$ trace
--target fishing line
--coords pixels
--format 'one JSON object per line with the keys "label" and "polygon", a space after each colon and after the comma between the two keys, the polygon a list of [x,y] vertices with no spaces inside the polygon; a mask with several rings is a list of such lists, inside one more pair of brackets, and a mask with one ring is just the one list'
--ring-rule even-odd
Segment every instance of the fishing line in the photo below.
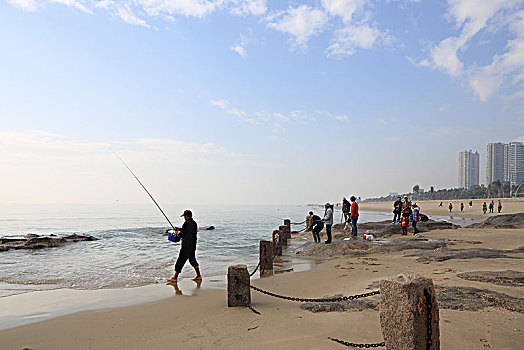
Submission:
{"label": "fishing line", "polygon": [[115,155],[124,165],[130,172],[142,187],[153,201],[173,229],[174,230],[176,229],[164,212],[150,193],[143,184],[133,172],[122,159],[116,152],[112,150],[112,151]]}

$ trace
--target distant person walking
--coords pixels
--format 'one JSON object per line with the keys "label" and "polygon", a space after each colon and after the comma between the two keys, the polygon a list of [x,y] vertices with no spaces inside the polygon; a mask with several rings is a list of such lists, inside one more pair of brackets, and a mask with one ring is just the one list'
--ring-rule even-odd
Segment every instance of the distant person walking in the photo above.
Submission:
{"label": "distant person walking", "polygon": [[417,227],[417,224],[420,220],[420,208],[415,204],[413,204],[412,207],[413,214],[412,215],[412,226],[414,229],[414,234],[412,235],[416,235],[420,232],[419,231]]}
{"label": "distant person walking", "polygon": [[357,237],[357,223],[359,216],[359,207],[355,196],[350,197],[351,203],[351,209],[350,216],[352,229],[351,233],[353,237]]}
{"label": "distant person walking", "polygon": [[492,200],[489,205],[489,211],[490,213],[494,213],[494,201]]}
{"label": "distant person walking", "polygon": [[185,210],[181,216],[184,216],[185,221],[181,229],[175,229],[181,239],[181,248],[179,252],[179,255],[175,264],[175,273],[173,277],[165,279],[170,282],[177,282],[177,279],[181,271],[187,260],[188,260],[195,270],[197,276],[192,280],[197,281],[202,280],[198,263],[195,257],[197,241],[197,224],[193,219],[191,210]]}
{"label": "distant person walking", "polygon": [[311,230],[313,235],[314,240],[316,243],[320,243],[320,231],[324,228],[324,224],[319,216],[314,214],[312,210],[309,213],[311,220],[310,219],[310,224],[307,230]]}
{"label": "distant person walking", "polygon": [[439,207],[443,207],[443,202],[440,202]]}
{"label": "distant person walking", "polygon": [[483,213],[486,214],[487,210],[487,205],[485,201],[483,204]]}
{"label": "distant person walking", "polygon": [[326,239],[325,243],[328,244],[332,242],[331,230],[333,223],[333,207],[330,203],[326,203],[325,206],[325,211],[324,218],[321,220],[325,223],[326,229],[327,241]]}
{"label": "distant person walking", "polygon": [[344,218],[344,221],[346,224],[347,227],[350,220],[350,204],[348,200],[344,197],[342,203],[342,210]]}
{"label": "distant person walking", "polygon": [[448,208],[450,213],[452,213],[453,206],[451,202],[450,201]]}
{"label": "distant person walking", "polygon": [[499,200],[498,203],[498,213],[501,213],[502,207],[501,200]]}
{"label": "distant person walking", "polygon": [[470,199],[469,204],[469,210],[471,210],[473,205],[473,203]]}
{"label": "distant person walking", "polygon": [[463,212],[464,210],[464,205],[461,201],[460,206],[460,211]]}
{"label": "distant person walking", "polygon": [[402,201],[400,196],[399,196],[393,205],[393,214],[394,212],[393,224],[397,223],[395,222],[400,222],[401,215],[402,211]]}

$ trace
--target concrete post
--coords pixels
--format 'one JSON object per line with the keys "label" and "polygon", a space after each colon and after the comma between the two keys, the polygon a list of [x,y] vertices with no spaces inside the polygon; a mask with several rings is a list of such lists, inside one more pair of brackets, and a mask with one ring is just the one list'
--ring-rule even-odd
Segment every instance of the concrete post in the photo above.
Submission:
{"label": "concrete post", "polygon": [[228,273],[227,277],[228,283],[227,289],[228,301],[228,307],[243,306],[249,306],[251,301],[250,296],[250,277],[246,265],[234,265],[228,267]]}
{"label": "concrete post", "polygon": [[262,240],[260,240],[260,244],[259,255],[260,266],[259,268],[261,275],[263,271],[268,271],[273,270],[273,242]]}
{"label": "concrete post", "polygon": [[287,230],[287,226],[283,225],[282,225],[280,226],[279,227],[279,231],[283,240],[283,245],[286,246],[287,246],[287,241],[289,237],[289,232]]}
{"label": "concrete post", "polygon": [[[401,274],[394,277],[380,279],[380,293],[382,300],[380,306],[380,319],[383,336],[386,344],[386,349],[397,350],[414,350],[425,349],[436,350],[440,349],[439,328],[439,310],[432,279],[415,274]],[[431,344],[428,348],[428,338]]]}
{"label": "concrete post", "polygon": [[291,220],[289,219],[285,219],[284,222],[284,226],[286,226],[289,234],[288,237],[289,238],[291,238]]}
{"label": "concrete post", "polygon": [[281,239],[280,238],[279,230],[274,230],[272,235],[273,240],[274,252],[274,256],[282,256],[282,245],[283,243]]}

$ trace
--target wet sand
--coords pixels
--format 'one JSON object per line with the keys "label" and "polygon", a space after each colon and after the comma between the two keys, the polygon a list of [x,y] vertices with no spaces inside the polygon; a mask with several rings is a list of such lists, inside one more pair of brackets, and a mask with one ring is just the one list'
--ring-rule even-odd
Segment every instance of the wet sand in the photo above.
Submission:
{"label": "wet sand", "polygon": [[[252,306],[262,314],[258,315],[246,308],[227,308],[225,290],[203,290],[193,295],[174,295],[172,286],[164,286],[172,291],[172,297],[158,302],[127,307],[76,313],[28,325],[0,331],[0,343],[3,349],[142,349],[146,348],[229,349],[264,349],[269,347],[295,349],[341,349],[342,345],[331,342],[328,336],[354,342],[382,342],[378,311],[366,308],[362,311],[326,312],[315,313],[302,309],[299,303],[277,299],[252,291]],[[330,259],[313,270],[273,276],[252,281],[258,287],[289,296],[316,298],[338,294],[348,295],[370,291],[379,279],[405,272],[419,273],[432,278],[437,287],[465,287],[491,291],[523,300],[524,290],[519,283],[500,284],[461,278],[458,274],[480,271],[514,271],[522,273],[523,250],[513,251],[510,257],[490,258],[451,259],[443,261],[421,261],[404,255],[417,250],[407,250]],[[461,311],[450,308],[441,308],[441,349],[520,349],[524,341],[524,325],[523,314],[503,307],[488,307],[475,311]],[[520,229],[466,229],[438,230],[425,233],[423,237],[453,240],[453,249],[486,249],[513,250],[524,245],[524,230]]]}
{"label": "wet sand", "polygon": [[[483,220],[491,216],[497,215],[498,198],[494,198],[493,199],[474,199],[472,209],[469,209],[469,199],[451,200],[444,200],[422,201],[412,200],[419,205],[422,213],[429,215],[449,216],[469,218],[479,220]],[[512,214],[524,212],[524,198],[502,198],[501,201],[503,206],[501,214]],[[392,213],[393,209],[393,201],[388,202],[370,202],[360,203],[360,209],[363,210],[383,212],[387,212]],[[494,213],[490,214],[489,211],[489,204],[491,200],[494,200],[495,204]],[[486,202],[488,206],[488,213],[483,215],[482,207],[483,202]],[[453,205],[453,210],[451,215],[448,208],[450,201]],[[460,202],[464,203],[464,212],[460,213]],[[440,202],[443,202],[443,207],[439,207]]]}

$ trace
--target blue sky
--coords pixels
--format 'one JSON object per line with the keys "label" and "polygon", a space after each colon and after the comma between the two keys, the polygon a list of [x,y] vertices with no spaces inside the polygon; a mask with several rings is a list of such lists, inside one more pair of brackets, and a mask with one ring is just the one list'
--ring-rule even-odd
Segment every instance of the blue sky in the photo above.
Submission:
{"label": "blue sky", "polygon": [[109,150],[118,151],[161,201],[175,203],[292,203],[335,201],[353,194],[364,197],[408,191],[418,182],[423,188],[457,186],[457,153],[467,148],[480,151],[484,163],[486,142],[515,140],[524,134],[524,0],[449,0],[445,1],[387,0],[339,0],[295,1],[245,0],[101,0],[0,0],[0,155],[3,202],[143,202],[144,197]]}

